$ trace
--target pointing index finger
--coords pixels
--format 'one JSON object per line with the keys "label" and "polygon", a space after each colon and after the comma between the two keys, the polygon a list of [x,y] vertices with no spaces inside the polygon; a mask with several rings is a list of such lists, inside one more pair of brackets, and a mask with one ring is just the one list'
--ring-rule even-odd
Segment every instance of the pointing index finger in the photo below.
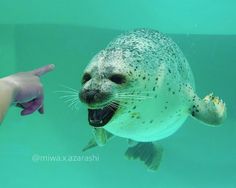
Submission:
{"label": "pointing index finger", "polygon": [[32,72],[35,76],[39,76],[39,77],[51,71],[55,68],[55,65],[54,64],[51,64],[47,65],[43,67],[33,70]]}

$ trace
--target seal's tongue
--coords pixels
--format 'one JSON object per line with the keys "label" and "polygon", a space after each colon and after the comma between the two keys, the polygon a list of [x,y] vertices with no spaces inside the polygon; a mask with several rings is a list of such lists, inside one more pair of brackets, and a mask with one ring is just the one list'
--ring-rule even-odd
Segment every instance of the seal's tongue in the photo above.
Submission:
{"label": "seal's tongue", "polygon": [[107,124],[111,119],[115,113],[115,112],[117,109],[117,107],[111,106],[109,105],[101,109],[88,109],[88,116],[89,124],[95,127],[101,127]]}

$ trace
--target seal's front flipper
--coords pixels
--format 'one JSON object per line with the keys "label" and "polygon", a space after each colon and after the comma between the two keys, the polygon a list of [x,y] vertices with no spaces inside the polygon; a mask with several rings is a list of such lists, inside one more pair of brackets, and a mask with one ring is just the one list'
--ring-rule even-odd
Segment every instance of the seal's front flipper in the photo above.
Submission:
{"label": "seal's front flipper", "polygon": [[88,143],[82,150],[84,152],[88,150],[97,146],[98,146],[98,145],[93,137]]}
{"label": "seal's front flipper", "polygon": [[84,147],[82,151],[85,151],[89,149],[93,148],[97,146],[104,146],[106,143],[113,135],[105,130],[106,129],[100,128],[94,128],[93,131],[93,136],[94,136],[89,142],[87,145],[87,146]]}
{"label": "seal's front flipper", "polygon": [[125,155],[128,159],[133,160],[138,159],[144,162],[145,164],[150,170],[155,171],[157,170],[160,164],[161,159],[162,155],[163,149],[159,146],[154,145],[152,142],[149,142],[145,143],[139,143],[136,145],[132,147],[129,147],[125,153]]}
{"label": "seal's front flipper", "polygon": [[130,147],[134,146],[139,142],[137,142],[133,140],[129,139],[127,140],[128,142],[128,147]]}
{"label": "seal's front flipper", "polygon": [[201,99],[197,97],[194,103],[194,104],[190,110],[191,115],[197,119],[201,121],[210,125],[217,125],[221,124],[225,120],[227,115],[225,103],[218,97],[214,96],[212,93],[208,95],[203,99]]}

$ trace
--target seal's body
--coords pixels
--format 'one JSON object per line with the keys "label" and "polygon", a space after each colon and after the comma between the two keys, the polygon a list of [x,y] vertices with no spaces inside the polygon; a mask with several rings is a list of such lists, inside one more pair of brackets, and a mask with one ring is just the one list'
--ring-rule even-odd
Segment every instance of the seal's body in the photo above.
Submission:
{"label": "seal's body", "polygon": [[[226,109],[224,104],[218,97],[214,97],[211,93],[202,100],[196,95],[193,75],[186,59],[177,45],[168,37],[154,30],[141,29],[129,32],[121,35],[113,41],[103,50],[98,53],[91,61],[85,71],[83,78],[83,87],[80,93],[80,100],[88,105],[88,115],[89,123],[97,129],[103,127],[104,131],[99,130],[99,134],[95,134],[96,136],[103,135],[105,130],[110,134],[115,135],[139,142],[151,142],[159,140],[173,134],[183,123],[189,115],[198,119],[208,124],[216,125],[221,123],[226,118]],[[135,152],[129,152],[128,156],[132,156]],[[138,144],[138,149],[143,148]],[[155,168],[158,164],[154,164]]]}
{"label": "seal's body", "polygon": [[[124,64],[124,68],[120,71],[128,77],[129,83],[121,88],[117,92],[117,96],[123,92],[123,99],[121,99],[124,108],[121,108],[119,113],[116,113],[108,124],[103,128],[114,134],[123,137],[129,138],[133,140],[145,142],[158,140],[168,136],[176,131],[182,124],[188,116],[191,104],[186,94],[188,87],[194,88],[194,81],[192,73],[185,57],[177,45],[169,38],[159,32],[148,30],[139,30],[119,36],[119,38],[111,42],[102,54],[95,59],[95,62],[101,62],[100,66],[104,67],[101,71],[107,72],[106,65],[101,59],[103,58],[107,64]],[[128,100],[122,101],[128,95],[132,96]]]}

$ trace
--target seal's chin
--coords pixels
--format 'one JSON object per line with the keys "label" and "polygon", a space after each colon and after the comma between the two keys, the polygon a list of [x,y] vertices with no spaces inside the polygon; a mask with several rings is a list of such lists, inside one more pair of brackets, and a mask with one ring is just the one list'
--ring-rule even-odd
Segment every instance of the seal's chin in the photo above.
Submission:
{"label": "seal's chin", "polygon": [[114,104],[112,105],[110,104],[102,108],[98,109],[88,109],[88,120],[90,125],[94,127],[102,127],[106,125],[112,118],[116,112],[119,106],[116,102],[115,106]]}

